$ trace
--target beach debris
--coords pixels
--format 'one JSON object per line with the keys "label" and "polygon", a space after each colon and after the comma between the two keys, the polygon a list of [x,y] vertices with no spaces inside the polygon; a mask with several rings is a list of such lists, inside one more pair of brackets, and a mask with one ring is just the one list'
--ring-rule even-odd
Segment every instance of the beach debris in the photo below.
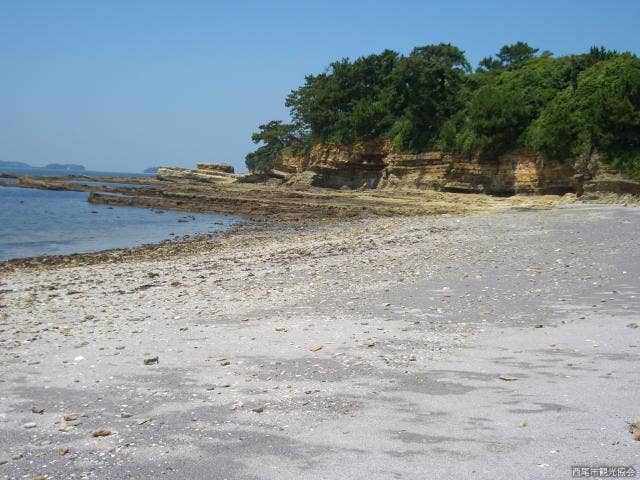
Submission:
{"label": "beach debris", "polygon": [[251,410],[255,413],[263,413],[264,411],[264,407],[262,406],[254,408]]}
{"label": "beach debris", "polygon": [[140,420],[137,422],[137,425],[142,425],[151,421],[153,419],[149,418],[145,418]]}
{"label": "beach debris", "polygon": [[60,456],[63,456],[70,452],[70,448],[66,447],[61,447],[63,448],[60,448],[58,453],[59,453]]}
{"label": "beach debris", "polygon": [[38,425],[34,422],[28,422],[24,424],[23,423],[23,428],[28,429],[34,428]]}
{"label": "beach debris", "polygon": [[109,436],[113,433],[109,430],[101,429],[99,430],[98,430],[91,432],[91,436],[94,437],[104,437]]}
{"label": "beach debris", "polygon": [[144,365],[151,365],[159,363],[159,358],[158,356],[154,356],[152,357],[148,357],[143,360]]}
{"label": "beach debris", "polygon": [[639,327],[638,323],[634,322],[632,322],[626,325],[629,328],[635,329]]}
{"label": "beach debris", "polygon": [[275,329],[275,331],[280,332],[287,332],[287,328],[284,326],[276,326]]}
{"label": "beach debris", "polygon": [[35,405],[31,408],[32,413],[37,414],[43,414],[45,410],[45,409],[39,406]]}
{"label": "beach debris", "polygon": [[220,362],[220,366],[228,366],[232,363],[229,360],[225,359],[221,359]]}
{"label": "beach debris", "polygon": [[322,345],[318,344],[314,344],[308,349],[312,352],[315,352],[320,350],[324,347]]}
{"label": "beach debris", "polygon": [[517,380],[517,378],[509,375],[500,375],[498,378],[504,381],[513,381]]}

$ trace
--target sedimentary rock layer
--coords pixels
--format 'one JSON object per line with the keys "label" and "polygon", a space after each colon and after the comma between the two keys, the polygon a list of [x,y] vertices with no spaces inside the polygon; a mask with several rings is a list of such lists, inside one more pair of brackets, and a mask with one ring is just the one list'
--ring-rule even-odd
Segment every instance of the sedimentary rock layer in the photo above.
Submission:
{"label": "sedimentary rock layer", "polygon": [[[475,154],[451,154],[438,151],[429,151],[416,154],[401,154],[391,152],[387,143],[379,142],[370,142],[353,146],[318,145],[305,157],[283,157],[276,168],[294,173],[313,185],[333,188],[345,186],[353,188],[410,188],[465,192],[481,192],[495,194],[559,194],[577,191],[577,170],[573,161],[563,163],[545,160],[541,155],[523,149],[492,158],[483,158]],[[312,171],[315,175],[303,174]]]}

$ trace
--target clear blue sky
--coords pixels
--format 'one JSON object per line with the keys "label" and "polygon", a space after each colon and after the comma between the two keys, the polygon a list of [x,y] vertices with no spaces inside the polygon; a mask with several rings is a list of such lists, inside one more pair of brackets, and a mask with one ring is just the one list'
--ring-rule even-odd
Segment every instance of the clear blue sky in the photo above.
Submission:
{"label": "clear blue sky", "polygon": [[0,0],[0,159],[26,162],[37,165],[53,162],[81,163],[92,169],[135,172],[152,165],[194,165],[196,161],[218,161],[243,166],[245,154],[253,148],[249,136],[261,121],[289,118],[283,105],[286,94],[301,84],[305,74],[321,72],[331,61],[344,57],[352,58],[390,48],[406,54],[415,46],[449,41],[463,49],[474,66],[484,56],[496,52],[502,45],[520,40],[558,55],[586,51],[593,44],[640,53],[640,0],[542,0],[522,2],[515,0],[332,1],[314,2],[271,1],[107,0],[100,1],[28,0]]}

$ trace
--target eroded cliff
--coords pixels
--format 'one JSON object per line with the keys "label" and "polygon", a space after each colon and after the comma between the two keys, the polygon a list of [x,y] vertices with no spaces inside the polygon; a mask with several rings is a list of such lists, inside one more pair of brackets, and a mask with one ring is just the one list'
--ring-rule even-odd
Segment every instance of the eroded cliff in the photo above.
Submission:
{"label": "eroded cliff", "polygon": [[445,191],[486,193],[502,195],[511,194],[560,194],[577,191],[584,176],[583,169],[574,160],[563,163],[545,160],[541,155],[520,149],[494,158],[482,158],[478,155],[451,154],[438,151],[429,151],[416,154],[401,154],[392,152],[386,142],[369,142],[351,146],[329,145],[316,145],[308,155],[297,157],[283,157],[275,168],[292,173],[291,183],[300,182],[322,187],[379,188],[389,189],[394,188],[429,189]]}

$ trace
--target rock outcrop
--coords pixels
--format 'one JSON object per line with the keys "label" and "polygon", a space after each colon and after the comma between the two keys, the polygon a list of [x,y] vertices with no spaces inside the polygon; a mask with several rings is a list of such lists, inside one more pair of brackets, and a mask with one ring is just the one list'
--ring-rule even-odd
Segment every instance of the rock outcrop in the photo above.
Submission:
{"label": "rock outcrop", "polygon": [[293,173],[289,183],[299,181],[315,186],[335,188],[346,187],[352,188],[415,189],[427,189],[443,191],[485,193],[501,195],[516,194],[560,194],[577,191],[582,178],[577,174],[576,162],[570,161],[563,163],[545,160],[540,154],[520,149],[495,158],[482,158],[478,155],[451,154],[438,151],[429,151],[416,154],[401,154],[391,152],[386,142],[370,142],[352,146],[320,145],[313,148],[309,154],[303,157],[283,157],[278,163],[276,168]]}
{"label": "rock outcrop", "polygon": [[584,182],[583,189],[584,193],[608,192],[618,195],[629,195],[640,196],[640,182],[622,178],[618,175],[605,174],[597,176],[596,178]]}
{"label": "rock outcrop", "polygon": [[212,169],[192,169],[177,167],[160,167],[156,175],[156,179],[163,181],[191,181],[211,183],[216,183],[233,181],[236,177],[234,174]]}
{"label": "rock outcrop", "polygon": [[196,169],[211,172],[219,172],[233,174],[234,172],[234,168],[232,165],[224,163],[198,163]]}

